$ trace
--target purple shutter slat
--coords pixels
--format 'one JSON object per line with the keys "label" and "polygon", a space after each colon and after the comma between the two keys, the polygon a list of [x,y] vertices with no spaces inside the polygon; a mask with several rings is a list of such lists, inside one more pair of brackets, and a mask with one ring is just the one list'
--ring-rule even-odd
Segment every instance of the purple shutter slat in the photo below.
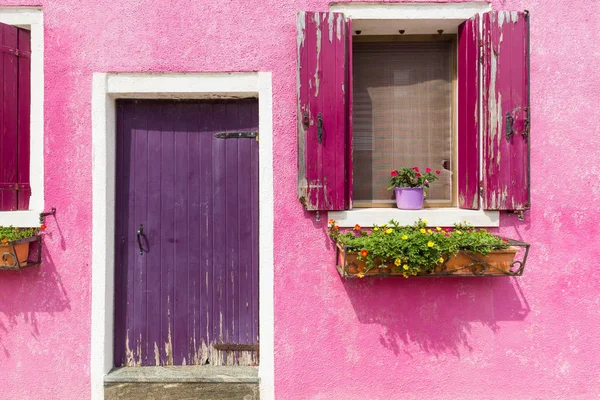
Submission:
{"label": "purple shutter slat", "polygon": [[479,106],[479,14],[459,25],[458,34],[458,204],[461,209],[479,209],[479,204],[479,115],[480,111]]}
{"label": "purple shutter slat", "polygon": [[0,23],[0,211],[16,210],[18,206],[18,199],[16,187],[18,163],[17,154],[18,132],[18,58],[15,53],[18,48],[18,28]]}
{"label": "purple shutter slat", "polygon": [[[528,15],[523,12],[494,11],[483,14],[483,115],[484,119],[483,140],[483,208],[487,210],[525,210],[530,208],[529,189],[529,143],[527,118],[529,112],[528,87],[528,59],[529,55],[528,34]],[[507,134],[507,128],[512,120],[513,130]]]}
{"label": "purple shutter slat", "polygon": [[30,31],[23,29],[18,29],[18,47],[19,51],[18,64],[18,124],[17,129],[18,133],[17,156],[17,181],[19,188],[17,195],[18,199],[17,210],[25,210],[29,209],[29,200],[31,195],[30,176],[30,94],[31,59]]}
{"label": "purple shutter slat", "polygon": [[348,163],[347,153],[348,149],[347,135],[349,127],[348,104],[347,47],[346,22],[342,13],[323,13],[301,12],[297,15],[298,75],[298,195],[307,210],[341,210],[349,208]]}

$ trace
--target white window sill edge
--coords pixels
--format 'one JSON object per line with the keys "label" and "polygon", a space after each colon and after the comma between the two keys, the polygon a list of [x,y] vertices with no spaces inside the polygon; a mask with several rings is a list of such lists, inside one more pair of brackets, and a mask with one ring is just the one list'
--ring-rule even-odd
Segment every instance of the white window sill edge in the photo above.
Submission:
{"label": "white window sill edge", "polygon": [[411,225],[420,218],[427,221],[428,226],[452,227],[456,223],[461,223],[465,222],[475,227],[499,227],[499,211],[469,210],[454,208],[427,208],[419,210],[402,210],[394,208],[360,208],[347,211],[331,211],[327,214],[329,219],[334,219],[339,227],[353,227],[357,224],[363,227],[370,227],[388,222],[393,219],[403,225]]}
{"label": "white window sill edge", "polygon": [[39,218],[42,211],[30,210],[24,211],[4,211],[0,212],[0,226],[6,227],[10,226],[19,227],[36,227],[40,226]]}

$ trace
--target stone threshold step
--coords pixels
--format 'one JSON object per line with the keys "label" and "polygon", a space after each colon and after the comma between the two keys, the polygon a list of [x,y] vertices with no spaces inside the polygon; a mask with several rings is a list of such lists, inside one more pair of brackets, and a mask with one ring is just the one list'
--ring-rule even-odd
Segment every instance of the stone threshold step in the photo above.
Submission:
{"label": "stone threshold step", "polygon": [[145,366],[143,367],[128,367],[116,368],[112,370],[106,375],[104,380],[105,384],[142,382],[147,383],[255,383],[259,384],[258,367],[238,366]]}

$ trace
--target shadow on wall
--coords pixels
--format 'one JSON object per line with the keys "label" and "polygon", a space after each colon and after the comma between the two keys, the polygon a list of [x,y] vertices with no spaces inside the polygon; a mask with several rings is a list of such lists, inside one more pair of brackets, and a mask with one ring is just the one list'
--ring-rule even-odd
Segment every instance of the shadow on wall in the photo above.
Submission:
{"label": "shadow on wall", "polygon": [[518,279],[505,277],[445,278],[415,278],[407,280],[401,277],[382,279],[349,279],[344,281],[344,286],[359,321],[363,324],[377,324],[382,326],[382,333],[379,339],[383,346],[391,350],[398,356],[401,351],[410,354],[410,349],[416,344],[421,350],[434,355],[450,354],[460,357],[460,350],[472,350],[469,341],[473,325],[484,325],[496,334],[500,328],[497,321],[523,321],[530,310],[529,306],[519,286]]}
{"label": "shadow on wall", "polygon": [[31,326],[31,334],[34,339],[39,335],[37,313],[51,314],[70,309],[70,303],[67,293],[55,266],[45,246],[42,243],[42,264],[18,271],[0,271],[0,354],[9,359],[10,354],[3,338],[9,334],[11,329],[20,323],[24,322]]}

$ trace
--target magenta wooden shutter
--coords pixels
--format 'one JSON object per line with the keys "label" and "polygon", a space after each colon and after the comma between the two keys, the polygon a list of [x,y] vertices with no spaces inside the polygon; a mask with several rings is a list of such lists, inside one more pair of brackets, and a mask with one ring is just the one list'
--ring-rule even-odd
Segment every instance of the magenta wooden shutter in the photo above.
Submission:
{"label": "magenta wooden shutter", "polygon": [[31,190],[29,182],[29,135],[30,89],[30,38],[29,31],[0,23],[0,211],[28,209]]}
{"label": "magenta wooden shutter", "polygon": [[529,113],[529,27],[528,14],[523,12],[494,11],[483,14],[482,40],[483,78],[483,208],[487,210],[525,210],[530,208],[529,177]]}
{"label": "magenta wooden shutter", "polygon": [[469,209],[479,209],[479,156],[479,116],[480,112],[479,103],[480,84],[479,51],[479,16],[477,15],[459,25],[458,34],[458,204],[460,208]]}
{"label": "magenta wooden shutter", "polygon": [[17,192],[16,188],[17,180],[17,146],[18,138],[17,134],[18,68],[17,56],[18,42],[18,28],[0,23],[0,151],[0,211],[17,210]]}
{"label": "magenta wooden shutter", "polygon": [[30,175],[30,80],[31,49],[30,47],[30,31],[23,29],[18,29],[18,46],[19,50],[18,65],[18,126],[17,162],[18,206],[18,210],[25,210],[29,209],[29,201],[31,194]]}
{"label": "magenta wooden shutter", "polygon": [[348,72],[349,31],[342,13],[324,13],[300,12],[297,17],[298,85],[298,197],[307,210],[343,210],[349,208],[351,187],[350,176],[351,151],[350,112],[350,81]]}

